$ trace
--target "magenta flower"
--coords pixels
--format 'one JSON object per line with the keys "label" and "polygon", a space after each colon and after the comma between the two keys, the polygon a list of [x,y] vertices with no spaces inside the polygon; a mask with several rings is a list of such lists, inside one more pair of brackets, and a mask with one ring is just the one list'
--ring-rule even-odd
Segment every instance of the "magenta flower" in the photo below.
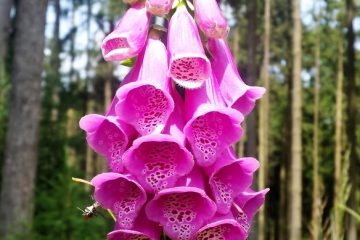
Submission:
{"label": "magenta flower", "polygon": [[195,187],[177,187],[166,189],[161,191],[150,201],[146,207],[146,213],[149,218],[150,219],[160,223],[163,227],[166,234],[173,240],[186,240],[191,239],[198,229],[200,229],[206,221],[210,220],[214,215],[216,211],[216,206],[203,190]]}
{"label": "magenta flower", "polygon": [[161,229],[159,225],[154,222],[150,221],[147,217],[144,210],[142,209],[135,220],[133,228],[130,230],[126,229],[122,229],[121,226],[116,226],[114,231],[110,232],[108,235],[108,240],[159,240],[161,235]]}
{"label": "magenta flower", "polygon": [[87,141],[90,147],[97,153],[103,156],[107,159],[109,167],[115,172],[122,172],[123,168],[122,161],[122,155],[129,144],[135,136],[135,131],[131,126],[124,123],[120,121],[117,117],[111,116],[105,116],[94,114],[89,114],[80,119],[80,128],[86,132],[87,137]]}
{"label": "magenta flower", "polygon": [[163,134],[156,134],[154,135],[145,136],[135,140],[132,147],[125,153],[124,160],[124,164],[129,172],[135,176],[147,192],[154,193],[167,188],[173,187],[178,179],[180,177],[190,172],[194,164],[193,158],[190,152],[175,137]]}
{"label": "magenta flower", "polygon": [[258,210],[262,205],[264,203],[266,194],[270,191],[269,190],[268,188],[261,191],[257,192],[254,191],[249,188],[237,197],[234,202],[233,206],[231,210],[236,219],[240,224],[244,231],[249,235],[251,223],[254,216]]}
{"label": "magenta flower", "polygon": [[196,24],[194,20],[185,7],[181,2],[179,6],[169,22],[168,35],[168,49],[170,57],[169,75],[176,83],[186,88],[197,88],[201,86],[205,80],[209,78],[211,71],[210,63],[204,52],[202,44]]}
{"label": "magenta flower", "polygon": [[259,163],[256,159],[252,158],[245,158],[235,159],[229,151],[231,150],[226,150],[217,160],[214,165],[207,169],[206,170],[210,176],[209,181],[210,186],[217,205],[218,212],[222,214],[227,214],[230,210],[233,203],[235,197],[239,195],[251,185],[253,178],[253,174],[259,168]]}
{"label": "magenta flower", "polygon": [[194,155],[199,165],[204,167],[212,165],[225,149],[237,141],[238,141],[242,134],[242,129],[240,125],[243,120],[243,117],[241,113],[231,108],[226,108],[219,90],[215,79],[212,76],[201,88],[194,90],[186,90],[185,104],[186,114],[189,120],[184,128],[184,132],[191,146]]}
{"label": "magenta flower", "polygon": [[209,224],[207,224],[198,231],[193,239],[196,240],[245,240],[247,235],[246,234],[243,230],[238,222],[231,217],[225,216],[226,217],[223,216],[219,217],[215,217],[216,220],[212,220]]}
{"label": "magenta flower", "polygon": [[122,174],[116,173],[104,173],[98,175],[91,180],[92,184],[95,188],[94,198],[103,208],[110,209],[115,213],[117,219],[117,223],[120,228],[125,229],[131,229],[138,214],[140,210],[145,203],[147,199],[146,194],[144,190],[137,182],[133,180],[128,176]]}
{"label": "magenta flower", "polygon": [[[225,39],[228,32],[228,26],[216,0],[193,0],[196,21],[208,39],[208,50],[212,57],[210,62],[205,53],[198,29],[194,19],[187,10],[186,0],[180,0],[173,15],[168,14],[175,0],[122,0],[132,5],[113,32],[107,36],[103,42],[102,49],[105,61],[120,61],[137,56],[135,65],[123,81],[105,116],[94,114],[87,115],[80,120],[80,127],[86,132],[88,144],[98,153],[106,158],[112,171],[98,175],[92,179],[91,184],[95,187],[94,198],[102,208],[110,209],[117,216],[114,230],[108,234],[108,240],[158,240],[163,233],[173,240],[245,240],[249,234],[251,222],[257,210],[263,203],[269,189],[256,192],[250,189],[254,173],[260,165],[255,158],[237,158],[231,146],[240,139],[243,133],[241,125],[245,115],[251,113],[257,99],[261,98],[265,91],[262,87],[252,87],[245,84],[240,77]],[[161,31],[153,28],[148,32],[150,21],[150,14],[170,17],[166,48],[161,39]],[[175,83],[179,84],[183,89],[177,88]]]}
{"label": "magenta flower", "polygon": [[172,7],[174,0],[146,0],[146,7],[149,12],[154,15],[159,16],[164,16],[168,14]]}
{"label": "magenta flower", "polygon": [[146,135],[152,133],[159,133],[163,130],[168,119],[174,108],[174,103],[169,93],[171,83],[167,77],[167,68],[168,66],[166,50],[165,46],[153,32],[149,38],[144,52],[139,55],[144,54],[143,60],[138,79],[137,81],[126,84],[117,91],[116,95],[119,100],[118,104],[116,106],[116,112],[120,119],[131,125],[142,135]]}
{"label": "magenta flower", "polygon": [[205,34],[209,38],[224,38],[227,36],[229,29],[227,22],[222,13],[216,0],[194,0],[195,14],[195,18],[197,22],[199,27]]}
{"label": "magenta flower", "polygon": [[106,61],[121,61],[137,56],[144,46],[147,38],[150,21],[150,16],[147,12],[145,7],[142,3],[138,3],[133,5],[125,14],[113,32],[112,32],[103,40],[102,47],[102,52],[103,56]]}
{"label": "magenta flower", "polygon": [[234,62],[229,48],[226,43],[226,41],[222,39],[209,39],[208,44],[208,48],[212,56],[211,63],[213,67],[213,72],[219,84],[221,92],[225,101],[228,106],[238,110],[244,115],[249,114],[255,106],[255,102],[262,97],[265,92],[265,89],[261,87],[255,87],[246,85],[241,78],[237,70],[236,66]]}

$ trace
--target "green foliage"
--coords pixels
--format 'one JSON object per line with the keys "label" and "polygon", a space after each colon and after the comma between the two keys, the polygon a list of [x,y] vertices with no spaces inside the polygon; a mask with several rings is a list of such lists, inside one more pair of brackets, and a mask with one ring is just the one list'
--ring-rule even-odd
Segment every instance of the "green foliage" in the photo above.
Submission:
{"label": "green foliage", "polygon": [[95,216],[89,220],[85,220],[82,215],[82,213],[77,207],[84,209],[86,206],[90,206],[93,202],[89,194],[85,192],[83,185],[75,183],[71,181],[71,175],[75,173],[71,171],[66,171],[62,173],[54,174],[55,176],[51,182],[45,179],[40,182],[47,186],[47,190],[39,187],[37,192],[35,222],[33,239],[40,240],[50,240],[54,239],[65,240],[75,240],[79,239],[90,240],[104,239],[106,235],[113,228],[113,220],[108,217],[104,214]]}

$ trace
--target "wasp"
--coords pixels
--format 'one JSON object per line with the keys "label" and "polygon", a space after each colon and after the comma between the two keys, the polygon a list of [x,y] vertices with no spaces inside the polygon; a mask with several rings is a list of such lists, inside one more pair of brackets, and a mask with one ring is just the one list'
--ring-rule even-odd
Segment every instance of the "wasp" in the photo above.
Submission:
{"label": "wasp", "polygon": [[94,202],[93,204],[89,206],[84,209],[82,209],[78,207],[78,209],[82,212],[82,216],[83,216],[85,220],[88,220],[92,218],[97,215],[97,208],[101,207],[99,206],[101,205],[97,202]]}

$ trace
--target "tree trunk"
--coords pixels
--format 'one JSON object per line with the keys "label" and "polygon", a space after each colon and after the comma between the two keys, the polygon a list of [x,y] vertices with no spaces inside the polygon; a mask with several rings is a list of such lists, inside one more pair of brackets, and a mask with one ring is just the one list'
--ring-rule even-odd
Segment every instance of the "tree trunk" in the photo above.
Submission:
{"label": "tree trunk", "polygon": [[315,47],[315,71],[314,94],[314,111],[313,134],[313,150],[312,155],[313,161],[313,171],[312,206],[311,232],[312,238],[313,240],[317,240],[321,238],[321,228],[322,224],[321,217],[321,195],[322,197],[320,186],[321,188],[321,178],[319,170],[320,161],[319,156],[319,123],[320,95],[320,46],[320,16],[317,16],[317,37]]}
{"label": "tree trunk", "polygon": [[1,222],[0,229],[0,238],[5,239],[13,234],[22,235],[29,233],[32,224],[33,210],[34,185],[35,181],[38,149],[38,141],[41,101],[41,75],[43,68],[43,58],[45,19],[47,0],[27,0],[18,2],[15,30],[16,30],[15,41],[15,48],[11,78],[11,92],[10,111],[5,154],[5,159],[2,176],[1,200],[0,209]]}
{"label": "tree trunk", "polygon": [[[265,0],[264,23],[264,56],[262,70],[262,78],[264,87],[268,90],[261,102],[259,118],[260,118],[259,131],[259,158],[260,162],[259,177],[259,189],[264,189],[266,185],[269,149],[268,145],[269,139],[268,128],[269,130],[269,115],[270,93],[269,65],[270,57],[270,45],[271,23],[271,0]],[[260,209],[259,215],[259,219],[258,240],[264,240],[266,237],[266,218],[265,211],[265,205]]]}
{"label": "tree trunk", "polygon": [[342,152],[343,144],[342,146],[343,126],[343,89],[343,73],[343,47],[342,34],[339,34],[338,47],[338,60],[337,73],[336,96],[336,101],[335,138],[335,150],[334,173],[334,204],[333,208],[334,214],[334,228],[333,228],[335,239],[340,239],[343,235],[343,222],[342,215],[338,206],[341,200],[341,196],[339,194],[341,190],[342,168]]}
{"label": "tree trunk", "polygon": [[[92,4],[92,0],[88,0],[86,1],[87,5],[87,50],[86,79],[86,96],[87,94],[86,111],[88,113],[93,113],[95,108],[95,102],[93,98],[94,90],[94,86],[92,78],[90,75],[91,61],[91,54],[90,50],[91,44],[91,22]],[[95,175],[96,167],[96,155],[92,149],[88,146],[87,145],[86,154],[86,179],[90,179]],[[88,192],[90,189],[90,187],[86,185],[85,188]]]}
{"label": "tree trunk", "polygon": [[[246,82],[250,85],[256,85],[257,73],[256,51],[257,47],[257,38],[256,34],[257,24],[257,1],[248,1],[247,8],[248,28],[247,33],[248,37],[247,42],[248,40],[248,48],[247,71],[247,77]],[[247,117],[246,126],[247,139],[246,146],[246,156],[257,157],[257,131],[256,127],[257,117],[256,111],[254,111]]]}
{"label": "tree trunk", "polygon": [[292,39],[293,48],[292,52],[293,56],[293,65],[292,78],[293,82],[292,95],[292,118],[291,153],[290,176],[290,196],[288,208],[289,218],[289,240],[297,240],[301,239],[302,217],[302,129],[302,92],[301,71],[302,51],[301,47],[302,35],[302,28],[300,14],[300,0],[293,0],[292,3],[293,33],[293,41]]}
{"label": "tree trunk", "polygon": [[[347,19],[346,18],[347,36],[346,35],[347,43],[347,67],[346,71],[347,75],[347,91],[348,97],[347,116],[347,136],[350,146],[350,169],[349,174],[351,187],[352,189],[350,193],[349,202],[349,207],[357,212],[358,208],[356,197],[357,189],[358,162],[357,164],[358,158],[356,150],[357,145],[356,136],[357,110],[356,95],[357,91],[356,87],[355,52],[354,46],[355,40],[355,36],[353,27],[354,9],[354,5],[353,0],[347,0],[346,3],[347,9],[346,13]],[[356,219],[348,214],[347,239],[352,240],[357,239],[357,232]]]}
{"label": "tree trunk", "polygon": [[51,72],[50,81],[52,105],[51,114],[51,119],[53,123],[57,123],[59,115],[58,110],[59,100],[60,102],[59,95],[59,87],[61,79],[60,72],[61,61],[60,60],[61,45],[60,36],[60,25],[61,9],[60,0],[54,0],[55,18],[53,37],[52,42],[52,47],[51,45],[52,50],[50,62],[51,64]]}

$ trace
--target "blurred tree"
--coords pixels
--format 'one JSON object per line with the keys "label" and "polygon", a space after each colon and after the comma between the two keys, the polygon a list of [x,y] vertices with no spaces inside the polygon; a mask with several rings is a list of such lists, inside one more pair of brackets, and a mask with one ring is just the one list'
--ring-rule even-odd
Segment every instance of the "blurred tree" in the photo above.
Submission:
{"label": "blurred tree", "polygon": [[338,38],[338,53],[337,62],[338,60],[337,69],[336,92],[336,98],[335,131],[335,148],[334,173],[334,198],[333,202],[334,220],[333,234],[335,239],[343,239],[343,221],[341,211],[338,206],[340,205],[342,196],[340,195],[343,165],[342,161],[343,143],[343,89],[344,83],[343,74],[344,76],[343,67],[343,56],[344,52],[343,47],[342,32],[339,31]]}
{"label": "blurred tree", "polygon": [[[355,37],[353,24],[354,16],[354,0],[346,0],[346,24],[347,32],[346,36],[347,46],[347,57],[346,68],[347,86],[348,99],[347,112],[347,136],[350,146],[350,182],[352,190],[350,196],[349,203],[349,207],[357,212],[358,206],[356,196],[357,194],[358,184],[357,180],[358,172],[357,170],[359,165],[358,161],[357,148],[356,150],[357,142],[356,132],[357,124],[357,98],[356,75],[355,62],[356,64],[355,47],[354,49],[355,41]],[[352,216],[348,214],[347,239],[351,240],[353,239],[357,239],[357,226],[356,219]]]}
{"label": "blurred tree", "polygon": [[9,121],[6,144],[5,160],[3,169],[2,178],[0,212],[2,223],[0,227],[0,238],[5,239],[13,235],[25,235],[29,233],[32,223],[35,179],[38,151],[38,140],[41,100],[41,75],[43,68],[44,33],[47,0],[28,0],[18,2],[16,12],[14,59],[12,64],[11,83],[11,95]]}
{"label": "blurred tree", "polygon": [[291,136],[292,140],[291,153],[290,176],[289,203],[288,207],[289,221],[289,240],[297,240],[301,239],[302,233],[302,85],[301,78],[302,56],[302,49],[301,45],[302,39],[302,26],[300,14],[300,0],[293,0],[292,3],[293,29],[293,40],[292,44],[293,64],[292,79],[293,83],[292,88],[292,125]]}
{"label": "blurred tree", "polygon": [[312,193],[312,212],[311,227],[310,225],[312,239],[315,240],[321,239],[322,213],[321,214],[322,208],[322,199],[321,201],[322,196],[321,187],[322,183],[319,168],[320,163],[319,148],[319,130],[320,93],[320,65],[321,57],[320,40],[321,36],[320,13],[315,13],[316,9],[314,9],[315,20],[316,24],[316,37],[314,50],[315,66],[315,71],[314,94],[314,108],[313,112],[314,116],[313,125],[313,145],[312,150],[313,170],[312,176],[313,180]]}
{"label": "blurred tree", "polygon": [[[257,84],[258,70],[257,54],[258,42],[257,29],[258,21],[257,17],[258,5],[257,1],[247,1],[247,17],[248,21],[247,30],[247,59],[246,76],[245,80],[247,84],[253,86]],[[246,123],[246,130],[247,136],[246,143],[246,147],[245,151],[247,156],[257,157],[257,114],[256,110],[247,116]]]}
{"label": "blurred tree", "polygon": [[[271,0],[265,0],[264,17],[264,51],[263,64],[261,72],[261,76],[262,84],[267,90],[267,92],[264,96],[260,104],[259,119],[259,159],[260,163],[259,176],[259,189],[264,189],[267,185],[267,178],[269,150],[269,132],[268,130],[270,125],[268,120],[269,118],[270,91],[270,79],[269,75],[270,57],[271,24]],[[265,211],[266,205],[260,209],[259,216],[259,222],[258,239],[262,240],[266,239],[266,232],[267,228]]]}

